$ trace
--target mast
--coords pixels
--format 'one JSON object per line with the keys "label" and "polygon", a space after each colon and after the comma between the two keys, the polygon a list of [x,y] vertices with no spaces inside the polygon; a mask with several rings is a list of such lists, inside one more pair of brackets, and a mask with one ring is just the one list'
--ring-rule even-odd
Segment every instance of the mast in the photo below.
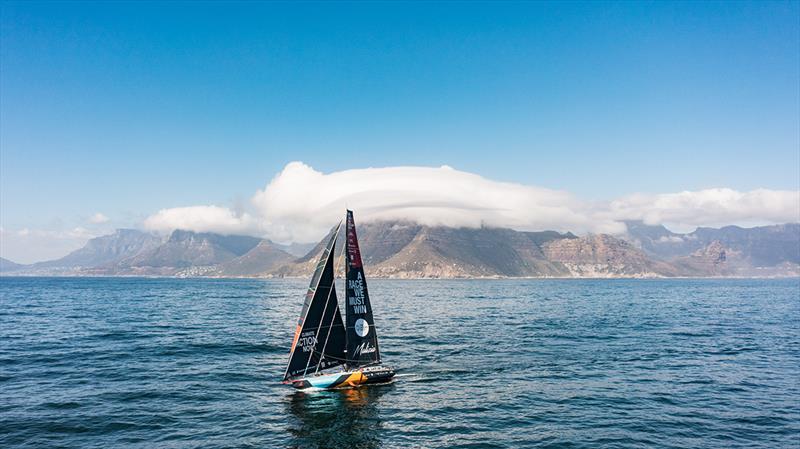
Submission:
{"label": "mast", "polygon": [[346,261],[345,292],[347,363],[347,369],[379,363],[380,357],[376,330],[371,307],[352,211],[347,210],[345,235],[346,241],[345,257]]}
{"label": "mast", "polygon": [[345,359],[345,343],[346,337],[335,290],[334,257],[335,246],[341,222],[335,229],[321,255],[310,284],[296,329],[284,378],[285,380],[298,375],[304,375],[310,370],[324,369],[343,364]]}

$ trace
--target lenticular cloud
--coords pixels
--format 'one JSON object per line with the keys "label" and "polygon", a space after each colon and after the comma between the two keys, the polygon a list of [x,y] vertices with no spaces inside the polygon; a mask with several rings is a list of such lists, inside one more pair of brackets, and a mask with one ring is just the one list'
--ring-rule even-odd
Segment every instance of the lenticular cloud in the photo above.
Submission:
{"label": "lenticular cloud", "polygon": [[682,226],[745,223],[774,223],[800,220],[800,192],[758,189],[750,192],[719,189],[652,195],[634,194],[606,203],[591,203],[580,200],[568,192],[513,183],[499,182],[448,167],[395,167],[356,169],[324,174],[300,162],[291,162],[268,185],[253,196],[249,212],[239,213],[220,206],[198,206],[164,209],[145,220],[145,228],[157,230],[185,229],[226,233],[244,233],[264,236],[280,242],[314,242],[342,217],[345,208],[355,209],[359,221],[384,220],[408,220],[423,224],[462,227],[496,226],[524,230],[556,230],[583,233],[620,233],[626,231],[622,220],[637,219],[652,224],[664,223]]}
{"label": "lenticular cloud", "polygon": [[268,230],[284,239],[318,239],[321,230],[326,230],[339,218],[346,207],[357,211],[359,221],[387,219],[411,220],[422,224],[458,227],[501,226],[519,229],[549,229],[606,232],[620,231],[619,223],[594,217],[589,206],[566,192],[516,184],[498,182],[445,166],[437,168],[419,167],[399,167],[356,169],[324,174],[302,163],[295,162],[287,165],[284,170],[253,198],[253,204],[265,221]]}

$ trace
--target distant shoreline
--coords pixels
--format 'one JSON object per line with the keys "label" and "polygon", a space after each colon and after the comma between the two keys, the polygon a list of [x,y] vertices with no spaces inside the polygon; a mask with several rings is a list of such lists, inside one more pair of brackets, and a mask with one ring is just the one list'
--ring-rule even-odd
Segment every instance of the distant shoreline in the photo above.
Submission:
{"label": "distant shoreline", "polygon": [[[499,281],[528,280],[759,280],[800,279],[800,275],[793,275],[789,276],[654,276],[616,276],[594,277],[510,277],[392,277],[369,276],[369,280],[416,281]],[[225,280],[229,279],[246,280],[308,280],[308,277],[292,276],[259,277],[255,276],[170,276],[146,275],[30,275],[10,273],[6,274],[0,274],[0,278],[34,278],[85,279],[149,279],[202,280]]]}

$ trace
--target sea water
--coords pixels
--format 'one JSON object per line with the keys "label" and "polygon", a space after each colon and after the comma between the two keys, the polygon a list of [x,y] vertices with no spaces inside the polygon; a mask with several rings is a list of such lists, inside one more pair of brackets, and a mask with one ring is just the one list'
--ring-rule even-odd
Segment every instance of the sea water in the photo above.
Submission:
{"label": "sea water", "polygon": [[450,447],[638,447],[661,448],[708,447],[798,447],[800,424],[800,280],[505,280],[421,281],[371,280],[369,284],[383,359],[400,373],[392,384],[352,390],[302,392],[280,384],[307,281],[107,278],[0,278],[0,447],[148,448],[219,447]]}

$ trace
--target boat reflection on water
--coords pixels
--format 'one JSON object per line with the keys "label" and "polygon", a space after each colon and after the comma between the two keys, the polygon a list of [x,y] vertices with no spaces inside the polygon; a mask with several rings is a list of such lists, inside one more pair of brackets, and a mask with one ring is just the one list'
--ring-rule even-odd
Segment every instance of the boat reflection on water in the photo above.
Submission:
{"label": "boat reflection on water", "polygon": [[299,390],[287,397],[287,407],[291,418],[288,430],[294,439],[290,447],[297,448],[317,447],[321,448],[334,447],[376,448],[381,446],[380,435],[381,421],[378,404],[382,395],[395,387],[391,384],[364,388],[329,390]]}

